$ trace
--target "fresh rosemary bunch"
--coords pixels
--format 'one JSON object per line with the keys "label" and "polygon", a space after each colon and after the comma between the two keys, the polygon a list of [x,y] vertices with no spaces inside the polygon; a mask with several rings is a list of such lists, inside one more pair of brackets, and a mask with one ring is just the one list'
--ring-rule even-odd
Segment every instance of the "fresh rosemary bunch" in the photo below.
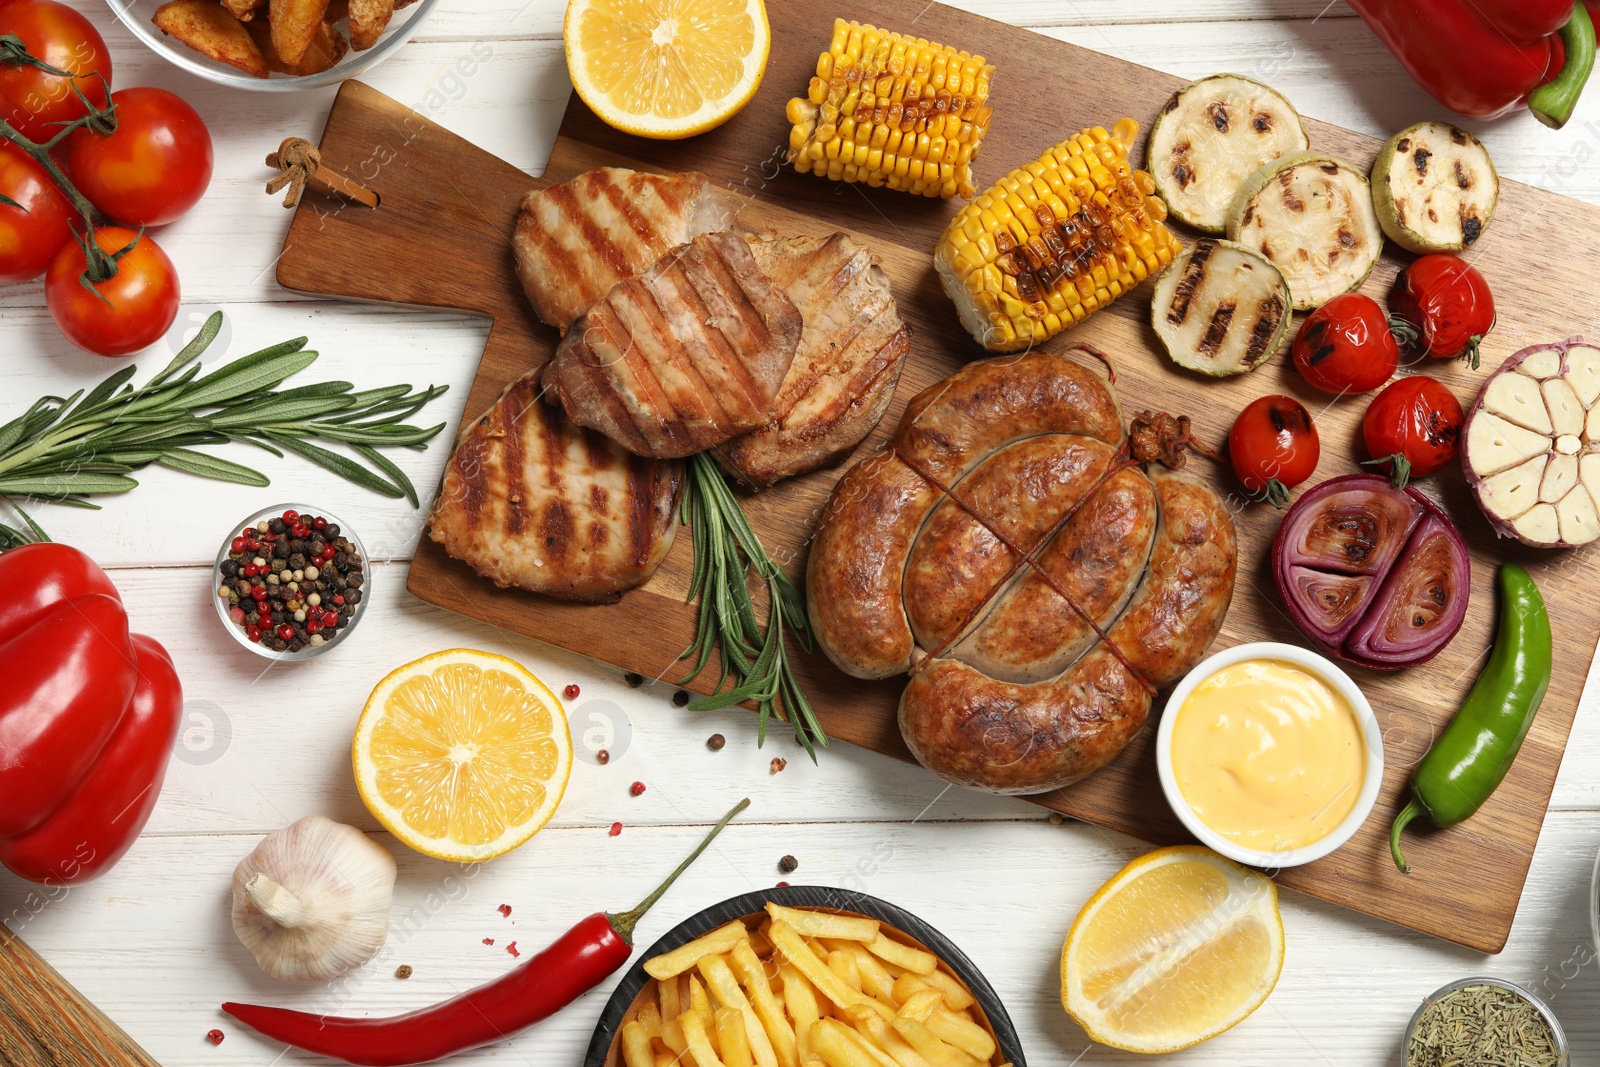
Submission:
{"label": "fresh rosemary bunch", "polygon": [[[750,700],[756,702],[760,716],[758,744],[764,741],[770,718],[781,711],[795,731],[796,738],[815,761],[815,745],[827,746],[828,739],[791,668],[784,638],[787,628],[806,652],[815,650],[802,594],[766,554],[714,460],[704,452],[690,456],[682,520],[693,533],[694,563],[689,601],[700,600],[695,639],[679,658],[695,660],[693,671],[679,683],[686,684],[704,669],[714,648],[720,655],[721,672],[715,692],[688,705],[693,710],[715,710]],[[750,588],[750,568],[767,586],[769,605],[765,634],[760,627]],[[720,688],[731,673],[736,685],[726,690]]]}
{"label": "fresh rosemary bunch", "polygon": [[[217,311],[167,367],[137,389],[127,384],[137,369],[125,365],[87,393],[42,397],[23,414],[0,427],[0,496],[22,517],[26,531],[0,523],[0,551],[48,536],[13,498],[26,497],[93,509],[89,495],[126,492],[139,484],[129,474],[152,463],[195,475],[253,486],[267,486],[270,480],[253,468],[194,449],[234,441],[249,442],[281,458],[288,450],[356,484],[419,507],[416,489],[401,469],[376,449],[382,447],[424,448],[445,426],[417,427],[402,422],[449,388],[440,385],[414,392],[409,384],[359,391],[349,382],[327,382],[278,391],[275,387],[316,360],[304,336],[231,361],[202,376],[198,360],[219,331],[223,316]],[[311,442],[315,439],[343,443],[372,467]]]}

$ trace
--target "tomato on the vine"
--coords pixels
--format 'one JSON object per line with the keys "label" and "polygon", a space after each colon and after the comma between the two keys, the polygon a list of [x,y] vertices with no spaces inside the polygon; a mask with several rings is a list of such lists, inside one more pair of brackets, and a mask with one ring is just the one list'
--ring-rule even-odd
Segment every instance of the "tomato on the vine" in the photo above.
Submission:
{"label": "tomato on the vine", "polygon": [[1363,419],[1362,429],[1370,466],[1387,467],[1397,485],[1403,486],[1410,477],[1423,477],[1435,473],[1456,456],[1464,412],[1457,398],[1439,380],[1423,375],[1414,375],[1397,380],[1374,398]]}
{"label": "tomato on the vine", "polygon": [[32,280],[44,272],[61,246],[71,240],[71,224],[76,215],[71,205],[58,189],[46,171],[20,148],[8,141],[0,140],[0,199],[0,229],[0,284],[10,284]]}
{"label": "tomato on the vine", "polygon": [[1382,307],[1371,297],[1358,293],[1346,293],[1334,297],[1310,313],[1303,323],[1291,347],[1292,360],[1306,381],[1322,391],[1335,394],[1362,393],[1379,387],[1396,372],[1399,362],[1399,349]]}
{"label": "tomato on the vine", "polygon": [[63,144],[64,160],[79,191],[106,215],[129,226],[158,226],[173,222],[196,204],[209,184],[213,166],[213,144],[205,124],[193,107],[176,95],[160,88],[140,87],[115,91],[110,99],[116,110],[116,130],[106,135],[89,128],[77,129]]}
{"label": "tomato on the vine", "polygon": [[88,259],[77,237],[61,248],[47,271],[45,287],[48,309],[61,332],[77,346],[102,356],[117,356],[139,351],[163,336],[175,321],[180,303],[180,287],[174,265],[151,237],[123,227],[108,226],[95,229],[95,240],[100,250],[117,257],[115,276],[88,286],[82,283]]}
{"label": "tomato on the vine", "polygon": [[1429,357],[1442,359],[1469,358],[1473,370],[1479,367],[1479,342],[1494,326],[1496,315],[1493,298],[1486,280],[1475,267],[1454,255],[1439,253],[1422,256],[1398,273],[1388,298],[1395,326],[1410,350]]}
{"label": "tomato on the vine", "polygon": [[8,0],[0,5],[0,36],[16,35],[34,58],[60,70],[71,71],[74,77],[62,77],[26,63],[0,63],[0,115],[28,139],[38,142],[48,141],[59,129],[61,124],[78,119],[88,112],[73,88],[74,84],[97,107],[105,106],[113,66],[105,42],[86,17],[67,4],[51,0]]}
{"label": "tomato on the vine", "polygon": [[1252,402],[1240,412],[1229,434],[1229,457],[1236,475],[1251,494],[1263,497],[1278,508],[1288,501],[1288,489],[1305,481],[1314,471],[1320,457],[1319,437],[1309,412],[1293,398],[1281,395],[1268,395]]}

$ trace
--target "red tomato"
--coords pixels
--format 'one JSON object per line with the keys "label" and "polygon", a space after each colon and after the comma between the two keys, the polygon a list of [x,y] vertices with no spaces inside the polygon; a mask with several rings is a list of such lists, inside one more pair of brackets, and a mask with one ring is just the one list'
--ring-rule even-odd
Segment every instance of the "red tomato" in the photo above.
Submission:
{"label": "red tomato", "polygon": [[61,248],[49,268],[46,279],[46,300],[52,316],[61,332],[77,346],[106,357],[124,355],[141,350],[163,336],[177,317],[181,292],[174,265],[151,237],[126,228],[107,226],[94,231],[98,246],[108,253],[118,252],[138,237],[137,244],[117,262],[117,275],[89,289],[79,282],[86,268],[86,255],[76,238]]}
{"label": "red tomato", "polygon": [[1432,358],[1447,359],[1463,356],[1469,358],[1473,370],[1479,367],[1479,342],[1493,327],[1496,317],[1492,295],[1485,279],[1477,269],[1452,254],[1431,254],[1422,256],[1399,273],[1387,300],[1402,332],[1415,335],[1407,340],[1408,349]]}
{"label": "red tomato", "polygon": [[1408,478],[1432,475],[1455,457],[1463,418],[1463,409],[1454,395],[1436,379],[1421,374],[1402,378],[1389,386],[1373,400],[1363,419],[1363,436],[1372,465],[1389,467],[1396,484],[1403,486]]}
{"label": "red tomato", "polygon": [[1322,391],[1334,394],[1363,393],[1379,387],[1396,372],[1399,361],[1399,350],[1383,309],[1372,297],[1357,293],[1347,293],[1334,297],[1312,312],[1304,321],[1292,345],[1291,352],[1294,363],[1307,382]]}
{"label": "red tomato", "polygon": [[1315,471],[1320,455],[1320,443],[1311,416],[1300,403],[1287,396],[1269,395],[1251,402],[1238,416],[1229,435],[1229,455],[1235,473],[1248,491],[1280,507],[1288,500],[1288,489],[1303,482]]}
{"label": "red tomato", "polygon": [[66,4],[50,0],[11,0],[0,5],[0,36],[14,34],[22,40],[31,56],[59,69],[70,71],[76,76],[70,79],[23,64],[0,64],[0,116],[33,142],[45,142],[57,132],[60,123],[73,121],[87,112],[73,88],[74,83],[95,106],[104,107],[112,74],[111,56],[101,36],[84,16]]}
{"label": "red tomato", "polygon": [[112,95],[117,125],[115,132],[106,136],[85,128],[74,132],[63,145],[66,164],[77,187],[93,204],[110,217],[129,226],[158,226],[173,222],[196,204],[209,184],[213,166],[213,145],[208,131],[199,114],[181,98],[163,89],[143,87],[119,90]]}
{"label": "red tomato", "polygon": [[0,285],[29,281],[44,273],[59,248],[71,239],[71,224],[76,215],[71,205],[56,187],[46,171],[21,149],[7,141],[0,140],[0,194],[21,206],[16,208],[0,202]]}

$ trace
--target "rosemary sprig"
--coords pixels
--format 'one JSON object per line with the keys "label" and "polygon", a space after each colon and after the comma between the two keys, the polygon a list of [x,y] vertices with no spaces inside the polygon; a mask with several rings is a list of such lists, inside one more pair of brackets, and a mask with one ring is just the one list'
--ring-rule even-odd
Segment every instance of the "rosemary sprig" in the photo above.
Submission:
{"label": "rosemary sprig", "polygon": [[[0,427],[0,496],[21,518],[26,530],[0,523],[0,551],[48,536],[14,498],[24,497],[95,509],[89,495],[126,492],[139,484],[130,474],[152,463],[202,477],[254,486],[268,486],[269,478],[252,468],[195,448],[234,441],[251,443],[279,457],[291,450],[360,486],[420,506],[416,489],[402,470],[374,449],[380,447],[423,448],[446,424],[418,428],[402,421],[445,392],[447,385],[414,391],[408,384],[357,392],[350,382],[328,382],[282,390],[276,386],[317,360],[303,336],[242,357],[202,375],[198,360],[221,329],[222,315],[217,311],[168,366],[137,389],[128,384],[137,370],[132,364],[119,369],[90,391],[40,398],[25,412]],[[312,442],[313,438],[346,444],[372,468]]]}
{"label": "rosemary sprig", "polygon": [[[764,742],[770,718],[779,713],[792,725],[797,739],[815,761],[815,745],[827,746],[828,739],[792,670],[784,638],[788,631],[807,653],[815,650],[802,594],[767,555],[714,460],[702,452],[689,458],[682,522],[692,527],[694,562],[689,601],[699,600],[696,635],[679,659],[694,659],[693,671],[679,682],[684,685],[704,670],[713,650],[718,651],[721,669],[716,692],[689,704],[690,710],[713,710],[752,700],[759,710],[758,744]],[[750,569],[767,585],[769,599],[767,625],[763,634],[750,589]],[[731,675],[735,685],[721,689]]]}

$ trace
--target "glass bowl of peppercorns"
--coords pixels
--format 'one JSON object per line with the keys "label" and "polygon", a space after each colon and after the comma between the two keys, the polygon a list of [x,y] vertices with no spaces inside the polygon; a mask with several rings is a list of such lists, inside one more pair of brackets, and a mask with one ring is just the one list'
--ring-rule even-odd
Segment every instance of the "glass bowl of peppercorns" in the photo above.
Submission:
{"label": "glass bowl of peppercorns", "polygon": [[211,596],[220,619],[234,639],[253,652],[271,659],[297,661],[318,655],[339,643],[361,619],[368,574],[366,552],[358,536],[333,514],[304,504],[283,504],[261,510],[233,526],[218,553]]}

